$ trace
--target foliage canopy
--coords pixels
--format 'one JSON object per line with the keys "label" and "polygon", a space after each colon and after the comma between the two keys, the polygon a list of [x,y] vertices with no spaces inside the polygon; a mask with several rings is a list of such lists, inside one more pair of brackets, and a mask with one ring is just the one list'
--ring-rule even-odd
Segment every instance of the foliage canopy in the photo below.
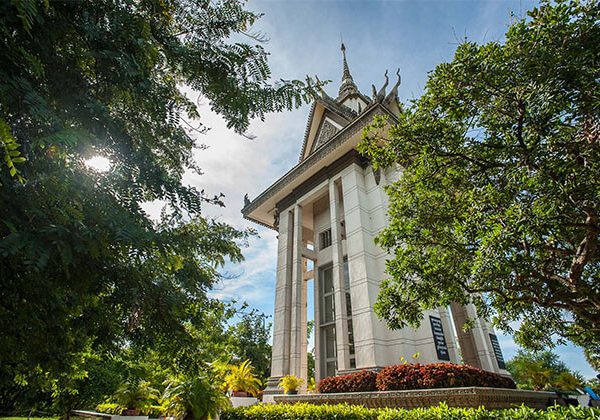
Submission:
{"label": "foliage canopy", "polygon": [[[229,342],[237,362],[241,362],[249,360],[257,376],[261,379],[266,380],[270,375],[271,352],[270,337],[271,324],[267,322],[267,316],[254,309],[244,313],[240,317],[239,322],[229,327],[227,334],[229,338]],[[242,310],[246,309],[244,304]]]}
{"label": "foliage canopy", "polygon": [[[244,4],[236,0],[151,0],[49,1],[26,0],[0,3],[0,225],[0,387],[3,391],[28,384],[50,390],[68,389],[88,377],[87,363],[94,354],[105,358],[124,349],[143,355],[151,348],[164,365],[191,372],[203,369],[203,362],[214,358],[213,337],[222,333],[223,305],[210,299],[206,293],[219,278],[218,268],[228,260],[241,261],[240,247],[249,234],[201,216],[202,205],[222,203],[220,198],[182,183],[183,172],[197,169],[192,156],[197,131],[204,131],[192,121],[200,116],[199,105],[185,93],[192,90],[235,131],[244,132],[252,118],[301,105],[311,93],[302,82],[281,80],[271,83],[266,51],[248,33],[259,15],[244,9]],[[86,159],[101,155],[112,162],[108,172],[102,173],[85,166]],[[151,219],[141,205],[157,201],[166,204],[159,222]]]}
{"label": "foliage canopy", "polygon": [[571,372],[564,362],[562,362],[556,354],[550,351],[532,352],[519,350],[515,356],[507,363],[507,369],[517,384],[519,388],[524,389],[542,390],[547,389],[557,389],[570,392],[576,392],[576,388],[583,388],[583,379],[578,372]]}
{"label": "foliage canopy", "polygon": [[585,346],[600,343],[600,262],[598,246],[600,231],[600,6],[599,2],[561,1],[554,3],[545,2],[511,25],[503,42],[492,42],[482,45],[464,41],[457,49],[453,61],[439,65],[430,75],[424,94],[402,113],[384,140],[377,133],[384,123],[379,120],[366,135],[361,148],[377,167],[398,164],[404,169],[402,178],[388,188],[390,223],[376,241],[394,255],[386,266],[390,279],[383,283],[375,311],[393,328],[421,323],[423,309],[473,301],[482,316],[492,316],[498,328],[512,333],[510,321],[523,320],[515,339],[526,347],[538,348],[551,343],[553,335]]}

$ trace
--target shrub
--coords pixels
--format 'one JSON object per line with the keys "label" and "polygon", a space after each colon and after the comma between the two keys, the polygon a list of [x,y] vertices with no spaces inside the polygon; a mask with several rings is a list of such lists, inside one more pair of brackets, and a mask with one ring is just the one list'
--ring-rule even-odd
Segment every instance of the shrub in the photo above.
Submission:
{"label": "shrub", "polygon": [[220,420],[277,420],[284,419],[289,420],[302,419],[327,420],[331,419],[342,420],[423,420],[446,419],[481,420],[519,420],[598,419],[600,415],[600,410],[581,407],[552,407],[546,410],[537,410],[523,406],[518,408],[490,411],[483,408],[463,408],[449,407],[443,404],[433,407],[407,410],[403,409],[371,409],[360,406],[341,405],[314,405],[303,403],[294,405],[278,404],[262,404],[225,410],[220,416]]}
{"label": "shrub", "polygon": [[[100,413],[104,413],[108,414],[119,415],[127,408],[122,405],[115,403],[102,403],[96,406],[96,411]],[[154,418],[161,418],[165,411],[165,409],[163,406],[157,405],[148,405],[140,410],[142,415],[147,415]]]}
{"label": "shrub", "polygon": [[317,389],[319,393],[330,393],[353,392],[363,392],[376,391],[376,379],[377,375],[375,372],[363,370],[363,371],[346,375],[330,377],[324,379],[319,382]]}
{"label": "shrub", "polygon": [[127,408],[123,406],[116,403],[100,403],[96,408],[97,411],[101,413],[119,415]]}
{"label": "shrub", "polygon": [[255,397],[260,391],[260,380],[255,376],[253,367],[250,360],[246,360],[238,366],[230,365],[229,368],[229,372],[225,378],[225,384],[228,389],[234,392],[240,391],[249,393]]}
{"label": "shrub", "polygon": [[279,385],[284,391],[286,393],[297,391],[300,386],[304,383],[304,380],[294,375],[286,375],[279,380]]}
{"label": "shrub", "polygon": [[159,392],[151,386],[150,382],[146,381],[139,381],[131,380],[121,384],[112,397],[115,403],[128,409],[135,409],[144,410],[159,399]]}
{"label": "shrub", "polygon": [[385,367],[378,373],[376,381],[377,389],[381,391],[438,388],[465,387],[473,386],[484,387],[510,388],[515,390],[516,386],[513,380],[492,372],[488,372],[472,366],[448,363],[435,363],[426,365],[416,364],[405,364]]}
{"label": "shrub", "polygon": [[319,393],[363,392],[418,389],[464,387],[472,386],[506,388],[515,389],[516,385],[512,379],[490,372],[482,370],[472,366],[448,363],[435,363],[426,365],[416,364],[405,364],[385,367],[378,374],[371,371],[363,371],[347,375],[329,377],[320,381],[317,388]]}
{"label": "shrub", "polygon": [[176,418],[191,418],[198,419],[215,418],[221,410],[231,405],[230,401],[221,389],[221,384],[212,377],[200,372],[196,374],[188,376],[172,377],[166,381],[167,385],[163,397],[165,401],[166,408],[165,413]]}
{"label": "shrub", "polygon": [[370,410],[361,406],[341,405],[315,405],[303,403],[293,405],[281,404],[262,404],[225,410],[220,415],[220,420],[279,420],[284,419],[288,420],[295,419],[310,420],[331,419],[342,420],[377,419],[376,414],[378,410]]}

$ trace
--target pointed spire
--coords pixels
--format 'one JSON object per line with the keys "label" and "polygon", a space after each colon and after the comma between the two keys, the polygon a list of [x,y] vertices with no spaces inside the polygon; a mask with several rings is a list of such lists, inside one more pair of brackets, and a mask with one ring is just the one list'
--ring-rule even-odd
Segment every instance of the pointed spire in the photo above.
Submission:
{"label": "pointed spire", "polygon": [[342,41],[341,45],[341,49],[343,57],[343,73],[342,82],[346,79],[352,79],[347,62],[346,53],[346,49],[344,44]]}
{"label": "pointed spire", "polygon": [[346,57],[346,49],[344,44],[342,41],[341,45],[341,49],[343,58],[343,73],[341,87],[340,85],[338,98],[342,98],[350,94],[355,94],[359,93],[358,89],[352,78],[348,65]]}

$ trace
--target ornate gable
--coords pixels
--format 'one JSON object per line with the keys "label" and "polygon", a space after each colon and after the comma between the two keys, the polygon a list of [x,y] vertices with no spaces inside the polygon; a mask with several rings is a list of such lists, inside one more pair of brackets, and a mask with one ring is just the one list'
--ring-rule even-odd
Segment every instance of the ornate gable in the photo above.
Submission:
{"label": "ornate gable", "polygon": [[329,119],[325,117],[322,122],[315,140],[311,151],[313,151],[325,143],[335,135],[341,128],[336,127],[333,122]]}
{"label": "ornate gable", "polygon": [[387,96],[386,91],[389,81],[387,70],[385,74],[385,83],[378,92],[373,85],[373,97],[369,98],[359,91],[350,72],[346,57],[346,50],[343,43],[341,47],[343,62],[342,84],[339,89],[338,97],[334,99],[321,89],[320,93],[311,107],[299,160],[301,162],[307,158],[315,151],[334,137],[341,130],[355,120],[374,104],[379,103],[387,107],[394,115],[398,115],[400,111],[397,95],[400,78],[399,72],[397,72],[398,80]]}
{"label": "ornate gable", "polygon": [[356,115],[352,110],[344,106],[337,104],[332,98],[328,97],[324,95],[316,99],[311,108],[308,120],[303,144],[300,155],[300,161],[305,159],[319,146],[323,144],[330,139],[340,130],[353,120],[355,119]]}

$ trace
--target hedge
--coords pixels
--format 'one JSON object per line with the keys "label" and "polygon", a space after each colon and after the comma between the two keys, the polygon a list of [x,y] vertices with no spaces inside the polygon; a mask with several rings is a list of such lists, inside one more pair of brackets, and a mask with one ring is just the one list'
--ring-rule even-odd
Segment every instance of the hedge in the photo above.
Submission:
{"label": "hedge", "polygon": [[376,382],[377,374],[376,372],[363,370],[363,371],[346,375],[328,377],[322,380],[318,384],[317,389],[319,393],[329,393],[352,392],[368,392],[376,390]]}
{"label": "hedge", "polygon": [[[119,415],[127,408],[116,403],[102,403],[96,406],[96,411],[102,413],[117,415]],[[146,415],[153,418],[161,418],[165,411],[165,407],[157,405],[149,405],[140,410],[140,415]],[[0,418],[0,420],[5,420],[1,418]]]}
{"label": "hedge", "polygon": [[516,385],[512,379],[468,365],[445,363],[435,363],[423,365],[418,364],[405,364],[385,367],[378,373],[376,381],[377,390],[382,391],[439,388],[466,387],[472,386],[516,389]]}
{"label": "hedge", "polygon": [[518,408],[499,410],[487,410],[482,407],[476,409],[472,408],[461,408],[449,407],[443,404],[433,407],[407,410],[403,409],[372,409],[342,404],[338,405],[316,405],[302,403],[294,405],[276,404],[263,404],[226,410],[220,414],[220,420],[294,420],[298,419],[333,420],[428,420],[451,419],[478,420],[507,420],[511,419],[524,420],[595,419],[600,419],[600,409],[593,409],[582,407],[551,407],[546,410],[537,410],[523,406]]}
{"label": "hedge", "polygon": [[435,363],[423,365],[418,364],[405,364],[385,367],[378,373],[370,371],[364,371],[356,373],[325,378],[317,386],[318,392],[324,393],[363,392],[439,388],[466,387],[472,386],[516,389],[516,385],[512,379],[468,365],[445,363]]}

